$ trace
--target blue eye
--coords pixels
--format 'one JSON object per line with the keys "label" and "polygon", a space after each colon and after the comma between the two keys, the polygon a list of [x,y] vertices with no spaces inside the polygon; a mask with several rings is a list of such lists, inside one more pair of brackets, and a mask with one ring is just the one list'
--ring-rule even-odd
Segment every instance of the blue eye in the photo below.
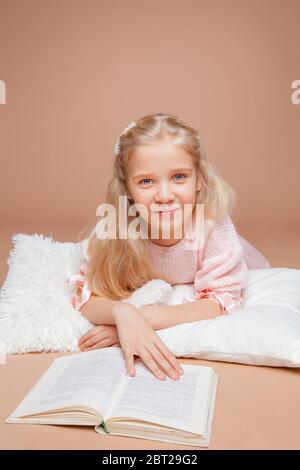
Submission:
{"label": "blue eye", "polygon": [[149,178],[147,178],[142,180],[138,183],[144,183],[142,182],[149,180],[147,181],[151,181],[151,179]]}
{"label": "blue eye", "polygon": [[[187,175],[183,174],[177,174],[174,176],[180,176],[184,177]],[[184,179],[177,179],[177,181],[181,181]]]}
{"label": "blue eye", "polygon": [[[188,175],[182,174],[176,174],[175,176],[176,182],[177,181],[183,181],[186,177]],[[143,184],[146,181],[152,181],[151,178],[146,178],[144,179],[140,181],[139,180],[139,184]],[[180,179],[176,178],[178,176],[182,177]],[[148,185],[147,183],[146,185]]]}

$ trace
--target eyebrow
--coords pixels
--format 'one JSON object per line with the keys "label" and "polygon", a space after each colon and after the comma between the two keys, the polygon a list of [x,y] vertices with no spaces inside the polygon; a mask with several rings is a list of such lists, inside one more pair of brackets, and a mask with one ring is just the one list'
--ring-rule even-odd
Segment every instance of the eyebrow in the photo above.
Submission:
{"label": "eyebrow", "polygon": [[[176,168],[171,170],[170,173],[174,173],[183,172],[192,173],[192,169],[188,167],[182,167],[180,168]],[[139,179],[140,179],[152,176],[151,174],[141,174],[134,177],[133,178],[134,180]]]}

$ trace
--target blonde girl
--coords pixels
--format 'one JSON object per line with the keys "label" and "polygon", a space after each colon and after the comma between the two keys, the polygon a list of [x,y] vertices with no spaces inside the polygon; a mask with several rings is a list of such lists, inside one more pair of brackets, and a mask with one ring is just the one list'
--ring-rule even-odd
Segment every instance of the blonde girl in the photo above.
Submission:
{"label": "blonde girl", "polygon": [[[207,159],[197,130],[175,115],[159,113],[144,116],[134,121],[122,132],[115,145],[113,174],[108,185],[105,203],[109,204],[115,209],[116,237],[102,238],[98,224],[94,224],[88,237],[80,242],[84,259],[80,273],[68,279],[68,284],[77,289],[72,298],[73,306],[92,322],[95,326],[79,339],[79,346],[82,351],[111,346],[121,347],[125,357],[128,374],[135,375],[134,356],[138,356],[157,378],[164,380],[167,375],[175,380],[179,378],[181,368],[174,355],[159,338],[155,331],[178,324],[214,318],[220,315],[226,315],[243,307],[245,300],[245,290],[249,277],[248,270],[271,267],[265,257],[253,246],[237,233],[230,216],[235,206],[236,198],[233,189],[226,183]],[[125,301],[136,290],[152,279],[163,279],[172,285],[193,283],[195,290],[194,297],[179,305],[148,305],[139,309]],[[137,218],[145,236],[138,238],[121,238],[119,234]],[[203,223],[201,227],[201,236],[195,231],[196,209],[199,205],[202,209]],[[125,200],[129,215],[125,222],[119,218],[120,196]],[[175,230],[181,224],[188,228],[179,239]],[[184,207],[193,207],[189,215],[185,215]],[[169,237],[165,237],[165,226],[168,221]],[[194,249],[187,243],[195,240]],[[153,218],[153,211],[159,217]],[[136,207],[140,210],[129,212]],[[177,219],[179,213],[184,216]]]}

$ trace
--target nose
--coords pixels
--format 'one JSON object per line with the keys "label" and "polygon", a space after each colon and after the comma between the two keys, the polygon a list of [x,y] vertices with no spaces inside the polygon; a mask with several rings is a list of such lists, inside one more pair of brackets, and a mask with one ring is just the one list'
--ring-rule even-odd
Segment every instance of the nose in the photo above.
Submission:
{"label": "nose", "polygon": [[160,203],[165,204],[170,202],[174,200],[174,194],[171,189],[167,183],[162,183],[158,188],[156,193],[155,198],[156,203]]}

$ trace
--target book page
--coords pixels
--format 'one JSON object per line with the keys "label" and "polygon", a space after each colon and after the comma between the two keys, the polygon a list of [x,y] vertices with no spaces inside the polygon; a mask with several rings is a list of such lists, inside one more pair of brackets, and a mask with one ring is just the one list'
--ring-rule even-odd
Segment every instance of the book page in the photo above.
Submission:
{"label": "book page", "polygon": [[209,407],[210,405],[210,397],[214,381],[214,372],[212,368],[204,366],[198,366],[182,364],[184,373],[179,380],[175,381],[167,377],[165,381],[161,381],[154,376],[145,365],[141,363],[136,363],[136,377],[127,376],[124,383],[123,390],[119,391],[120,397],[111,410],[107,419],[124,417],[135,418],[170,427],[199,434],[204,434],[207,429]]}
{"label": "book page", "polygon": [[93,408],[103,415],[111,399],[115,388],[126,373],[126,365],[122,350],[119,348],[103,348],[86,352],[82,352],[55,359],[50,367],[37,383],[11,416],[15,417],[40,413],[50,410],[73,406],[88,406]]}
{"label": "book page", "polygon": [[[215,402],[218,378],[218,375],[214,374],[211,394],[210,399],[209,413],[208,414],[205,435],[199,435],[181,430],[171,429],[153,424],[146,423],[141,421],[129,422],[125,420],[111,423],[109,421],[110,427],[109,432],[111,435],[140,438],[149,440],[188,445],[194,445],[202,447],[209,447],[210,443],[211,433]],[[103,429],[97,426],[96,431],[101,434],[106,434]]]}

